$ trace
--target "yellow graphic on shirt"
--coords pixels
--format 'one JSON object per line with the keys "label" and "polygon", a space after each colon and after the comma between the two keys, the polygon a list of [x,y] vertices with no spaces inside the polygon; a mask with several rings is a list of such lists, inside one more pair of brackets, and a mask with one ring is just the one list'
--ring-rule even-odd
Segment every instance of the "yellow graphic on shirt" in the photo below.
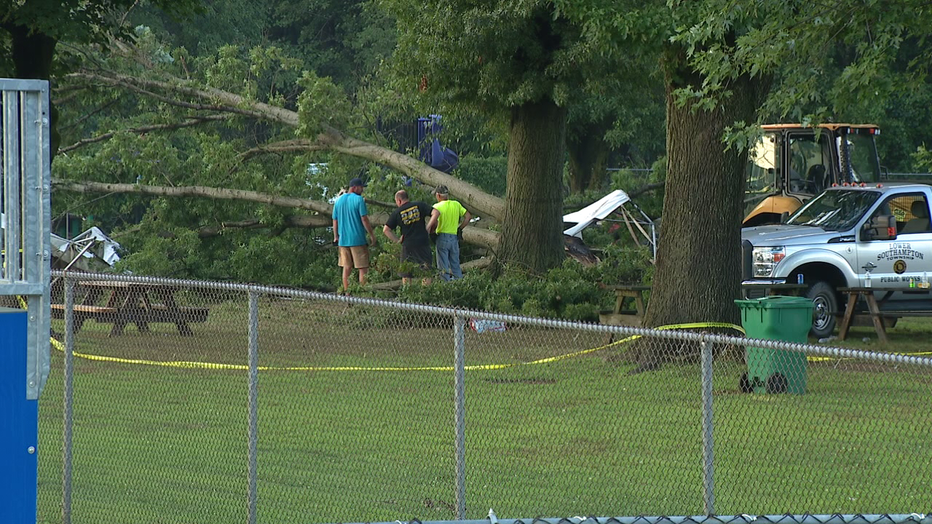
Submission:
{"label": "yellow graphic on shirt", "polygon": [[405,209],[400,212],[401,220],[404,225],[410,225],[422,219],[420,213],[418,206],[412,206],[412,207]]}

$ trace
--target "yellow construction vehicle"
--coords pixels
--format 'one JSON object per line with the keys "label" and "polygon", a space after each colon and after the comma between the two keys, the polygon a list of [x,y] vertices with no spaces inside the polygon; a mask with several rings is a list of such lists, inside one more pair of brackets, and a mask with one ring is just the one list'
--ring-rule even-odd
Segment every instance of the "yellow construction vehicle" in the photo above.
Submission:
{"label": "yellow construction vehicle", "polygon": [[874,137],[881,132],[879,127],[872,124],[855,124],[827,123],[816,126],[805,126],[801,124],[770,124],[762,126],[763,135],[750,153],[746,175],[744,227],[779,223],[783,213],[793,213],[806,201],[834,184],[855,183],[878,183],[882,176]]}

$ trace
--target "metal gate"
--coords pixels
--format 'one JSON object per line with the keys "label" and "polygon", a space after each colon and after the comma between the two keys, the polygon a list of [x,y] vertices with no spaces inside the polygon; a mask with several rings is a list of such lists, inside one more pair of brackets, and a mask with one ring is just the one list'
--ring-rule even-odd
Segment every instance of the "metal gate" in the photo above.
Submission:
{"label": "metal gate", "polygon": [[49,85],[47,81],[35,80],[0,79],[0,126],[2,130],[2,153],[0,199],[0,298],[10,297],[28,307],[28,326],[26,372],[26,400],[37,400],[49,374],[50,346],[50,301],[49,290],[50,268],[50,134]]}

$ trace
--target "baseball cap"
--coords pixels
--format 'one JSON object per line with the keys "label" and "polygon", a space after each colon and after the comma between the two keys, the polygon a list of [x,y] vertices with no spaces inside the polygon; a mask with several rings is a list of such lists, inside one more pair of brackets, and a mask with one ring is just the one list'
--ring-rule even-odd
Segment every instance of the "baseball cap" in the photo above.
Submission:
{"label": "baseball cap", "polygon": [[349,181],[348,187],[353,187],[357,186],[364,187],[365,185],[362,179],[358,177],[355,177]]}
{"label": "baseball cap", "polygon": [[435,194],[446,195],[450,194],[449,193],[447,186],[443,185],[438,185],[435,190]]}

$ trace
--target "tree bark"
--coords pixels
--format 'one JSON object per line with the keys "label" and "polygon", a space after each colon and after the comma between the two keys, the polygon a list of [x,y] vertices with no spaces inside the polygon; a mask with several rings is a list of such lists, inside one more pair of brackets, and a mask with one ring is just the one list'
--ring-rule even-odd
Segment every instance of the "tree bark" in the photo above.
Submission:
{"label": "tree bark", "polygon": [[505,215],[502,227],[502,240],[500,255],[504,262],[525,265],[532,271],[541,272],[560,265],[564,257],[562,231],[563,174],[567,112],[549,100],[517,106],[512,111],[508,163]]}
{"label": "tree bark", "polygon": [[[674,92],[677,88],[700,85],[702,79],[691,72],[682,49],[669,53],[665,56],[667,128],[667,176],[656,267],[650,303],[645,316],[645,326],[651,327],[694,322],[723,322],[737,324],[740,316],[733,300],[740,297],[741,260],[740,254],[742,207],[747,151],[725,150],[723,139],[725,128],[739,121],[752,122],[766,86],[764,79],[744,75],[734,80],[730,86],[732,96],[726,97],[712,110],[697,110],[692,104],[678,105]],[[658,345],[640,344],[637,353],[641,365],[658,365],[665,359],[696,356],[699,348],[687,346],[666,350],[663,355]]]}
{"label": "tree bark", "polygon": [[[49,80],[57,40],[43,33],[35,31],[26,26],[8,23],[1,26],[9,32],[11,40],[11,57],[15,70],[16,77],[22,79],[36,79]],[[51,151],[56,151],[61,139],[57,128],[58,112],[55,104],[50,104],[50,134]]]}
{"label": "tree bark", "polygon": [[570,192],[577,193],[588,189],[595,190],[601,189],[605,181],[609,148],[602,138],[607,130],[606,126],[602,124],[592,124],[585,132],[567,137],[567,155],[569,163],[569,182]]}

